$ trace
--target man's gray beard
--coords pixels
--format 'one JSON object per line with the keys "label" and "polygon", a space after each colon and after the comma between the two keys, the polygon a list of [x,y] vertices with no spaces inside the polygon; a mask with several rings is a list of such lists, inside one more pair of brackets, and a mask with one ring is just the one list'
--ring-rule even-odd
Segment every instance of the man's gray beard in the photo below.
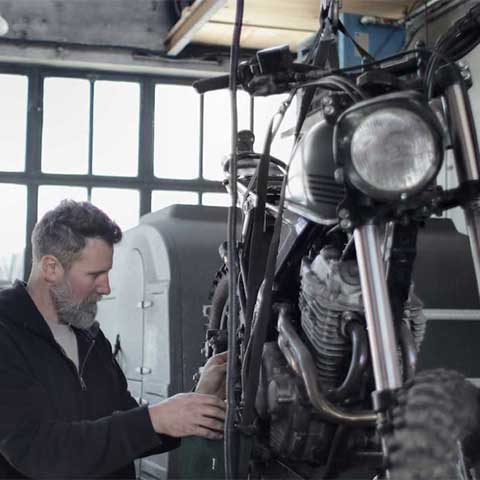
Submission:
{"label": "man's gray beard", "polygon": [[72,292],[68,280],[65,280],[62,284],[51,288],[51,297],[60,322],[84,330],[88,329],[94,324],[97,312],[97,300],[93,301],[90,299],[77,303],[72,302]]}

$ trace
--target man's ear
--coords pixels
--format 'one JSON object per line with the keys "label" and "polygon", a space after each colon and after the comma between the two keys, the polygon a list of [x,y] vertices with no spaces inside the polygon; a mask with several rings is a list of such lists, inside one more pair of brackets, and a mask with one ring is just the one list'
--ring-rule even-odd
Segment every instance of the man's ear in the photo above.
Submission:
{"label": "man's ear", "polygon": [[63,277],[64,273],[64,269],[59,260],[55,256],[51,255],[46,255],[41,258],[40,262],[40,266],[41,274],[45,282],[49,284],[55,284],[59,282]]}

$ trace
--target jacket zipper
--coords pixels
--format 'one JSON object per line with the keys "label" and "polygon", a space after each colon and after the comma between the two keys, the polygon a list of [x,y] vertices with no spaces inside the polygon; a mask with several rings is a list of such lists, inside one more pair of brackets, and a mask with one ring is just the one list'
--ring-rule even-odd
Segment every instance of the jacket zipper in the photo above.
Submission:
{"label": "jacket zipper", "polygon": [[93,339],[86,354],[82,364],[79,369],[78,374],[78,376],[82,390],[82,391],[86,391],[87,387],[84,381],[83,377],[83,373],[85,366],[87,360],[90,354],[90,353],[94,346],[96,341],[97,340]]}
{"label": "jacket zipper", "polygon": [[[68,356],[61,345],[56,342],[52,333],[52,338],[53,342],[63,355],[72,365],[76,372],[82,391],[87,391],[87,386],[83,378],[82,374],[85,367],[86,362],[96,342],[96,338],[95,340],[94,336],[91,343],[88,349],[82,364],[78,370],[75,364]],[[39,335],[37,332],[33,331],[34,334]],[[41,334],[40,336],[43,338],[45,337]],[[91,336],[89,335],[91,339],[93,337]]]}

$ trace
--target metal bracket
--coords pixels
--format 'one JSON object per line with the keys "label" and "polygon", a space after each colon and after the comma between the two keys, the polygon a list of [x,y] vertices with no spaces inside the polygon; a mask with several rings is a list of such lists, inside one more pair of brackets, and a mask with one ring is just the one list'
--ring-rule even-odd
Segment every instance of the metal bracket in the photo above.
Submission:
{"label": "metal bracket", "polygon": [[147,375],[152,373],[152,369],[148,367],[140,366],[135,369],[137,373],[141,374],[142,375]]}
{"label": "metal bracket", "polygon": [[145,309],[149,308],[153,306],[153,302],[151,301],[145,301],[143,300],[139,302],[138,301],[137,308],[141,309]]}

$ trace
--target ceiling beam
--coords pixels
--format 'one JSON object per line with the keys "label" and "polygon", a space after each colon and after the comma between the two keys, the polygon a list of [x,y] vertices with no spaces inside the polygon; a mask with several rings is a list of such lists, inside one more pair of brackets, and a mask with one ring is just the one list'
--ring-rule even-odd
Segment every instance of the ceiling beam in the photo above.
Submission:
{"label": "ceiling beam", "polygon": [[170,31],[165,41],[168,56],[175,56],[189,43],[194,35],[220,8],[226,4],[227,0],[196,0],[191,7],[185,10],[180,19]]}

